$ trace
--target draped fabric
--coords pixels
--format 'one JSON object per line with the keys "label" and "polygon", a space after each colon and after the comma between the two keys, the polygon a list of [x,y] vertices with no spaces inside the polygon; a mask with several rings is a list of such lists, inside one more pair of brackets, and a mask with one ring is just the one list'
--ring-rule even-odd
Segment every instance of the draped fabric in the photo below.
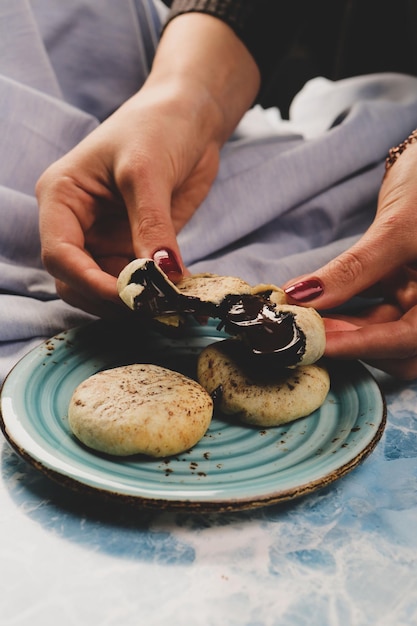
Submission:
{"label": "draped fabric", "polygon": [[99,0],[66,0],[60,3],[49,0],[14,0],[0,3],[0,297],[0,381],[17,360],[34,345],[65,328],[78,325],[90,317],[57,299],[53,280],[41,266],[37,205],[34,192],[35,182],[46,167],[73,147],[141,86],[147,75],[161,28],[160,14],[152,0]]}
{"label": "draped fabric", "polygon": [[[279,284],[295,275],[316,268],[352,243],[372,221],[387,149],[403,140],[417,124],[417,78],[407,74],[381,73],[334,81],[320,77],[309,81],[292,102],[289,120],[282,120],[277,109],[252,109],[223,149],[219,174],[208,197],[180,234],[179,241],[185,261],[191,270],[235,274],[252,282],[272,282]],[[0,4],[0,345],[0,380],[28,349],[57,332],[89,320],[89,316],[61,302],[55,293],[54,282],[41,266],[37,205],[33,190],[37,179],[47,166],[68,151],[140,87],[148,74],[165,10],[157,0],[69,0],[59,3],[49,0],[16,0]]]}

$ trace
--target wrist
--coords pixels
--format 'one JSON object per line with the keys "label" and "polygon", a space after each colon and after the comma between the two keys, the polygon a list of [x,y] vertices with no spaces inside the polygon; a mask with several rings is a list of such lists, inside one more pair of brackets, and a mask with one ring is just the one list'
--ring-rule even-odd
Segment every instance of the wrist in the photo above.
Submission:
{"label": "wrist", "polygon": [[251,54],[229,26],[216,17],[198,13],[188,13],[177,17],[170,22],[163,33],[146,87],[164,85],[174,93],[178,91],[178,102],[182,99],[188,115],[193,114],[201,117],[216,140],[222,143],[229,137],[245,112],[252,104],[258,92],[260,81],[259,71]]}

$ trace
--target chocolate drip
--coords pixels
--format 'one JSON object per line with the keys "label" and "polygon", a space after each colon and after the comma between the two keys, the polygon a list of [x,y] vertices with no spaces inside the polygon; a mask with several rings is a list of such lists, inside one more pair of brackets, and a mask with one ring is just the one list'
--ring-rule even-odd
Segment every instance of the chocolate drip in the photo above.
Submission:
{"label": "chocolate drip", "polygon": [[230,335],[240,337],[253,354],[263,358],[263,365],[267,366],[267,357],[285,367],[295,365],[299,362],[306,349],[306,337],[297,324],[293,313],[276,311],[276,306],[261,294],[228,295],[220,304],[214,304],[180,292],[150,260],[132,274],[129,284],[137,284],[144,288],[134,299],[135,310],[149,317],[155,317],[172,314],[192,314],[196,316],[209,316],[221,319],[218,329],[224,328]]}
{"label": "chocolate drip", "polygon": [[136,284],[145,287],[139,295],[135,296],[134,302],[136,310],[147,315],[154,316],[178,312],[179,302],[179,293],[169,283],[164,276],[155,266],[153,262],[148,262],[132,274],[128,284]]}
{"label": "chocolate drip", "polygon": [[274,304],[260,296],[246,295],[229,296],[222,305],[225,309],[221,324],[229,334],[241,336],[255,355],[279,355],[281,363],[286,366],[298,363],[305,351],[306,345],[306,337],[297,324],[293,313],[277,311]]}
{"label": "chocolate drip", "polygon": [[162,272],[158,270],[153,261],[148,261],[140,268],[133,272],[128,283],[139,285],[144,288],[134,299],[134,310],[146,316],[154,317],[175,314],[191,314],[204,317],[205,316],[218,317],[217,312],[218,306],[212,303],[203,301],[197,297],[186,295],[180,292],[167,280]]}

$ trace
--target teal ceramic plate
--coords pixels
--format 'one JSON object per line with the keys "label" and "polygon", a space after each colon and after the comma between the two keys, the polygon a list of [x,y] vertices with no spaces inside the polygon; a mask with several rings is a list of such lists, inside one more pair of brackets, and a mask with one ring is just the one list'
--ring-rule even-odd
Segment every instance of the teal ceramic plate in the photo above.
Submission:
{"label": "teal ceramic plate", "polygon": [[206,326],[192,325],[181,338],[168,338],[152,332],[140,334],[137,327],[128,325],[119,326],[99,321],[55,336],[26,355],[8,375],[1,392],[1,426],[6,439],[23,458],[50,477],[71,488],[152,508],[188,509],[202,511],[220,511],[246,509],[292,499],[327,485],[353,469],[372,451],[382,435],[386,418],[385,402],[376,381],[360,363],[331,364],[331,390],[323,406],[310,416],[285,426],[268,429],[253,428],[215,417],[206,435],[192,450],[175,458],[152,460],[142,457],[114,458],[93,452],[78,443],[69,430],[66,414],[72,391],[82,380],[102,369],[133,362],[153,362],[194,376],[197,357],[203,346],[225,337],[213,323]]}

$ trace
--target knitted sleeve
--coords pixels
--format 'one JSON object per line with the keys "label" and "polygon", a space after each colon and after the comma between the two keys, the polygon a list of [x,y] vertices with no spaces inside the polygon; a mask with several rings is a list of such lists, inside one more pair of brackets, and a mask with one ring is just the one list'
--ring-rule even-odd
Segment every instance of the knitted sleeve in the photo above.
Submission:
{"label": "knitted sleeve", "polygon": [[189,12],[202,12],[219,18],[229,25],[246,46],[254,58],[260,70],[263,84],[267,82],[277,63],[287,50],[303,17],[306,4],[305,0],[163,0],[170,8],[167,20],[167,24],[177,16]]}
{"label": "knitted sleeve", "polygon": [[164,3],[171,7],[168,19],[169,21],[178,15],[189,12],[201,12],[215,16],[224,21],[236,32],[241,35],[244,31],[247,18],[251,10],[251,6],[256,2],[244,0],[164,0]]}

